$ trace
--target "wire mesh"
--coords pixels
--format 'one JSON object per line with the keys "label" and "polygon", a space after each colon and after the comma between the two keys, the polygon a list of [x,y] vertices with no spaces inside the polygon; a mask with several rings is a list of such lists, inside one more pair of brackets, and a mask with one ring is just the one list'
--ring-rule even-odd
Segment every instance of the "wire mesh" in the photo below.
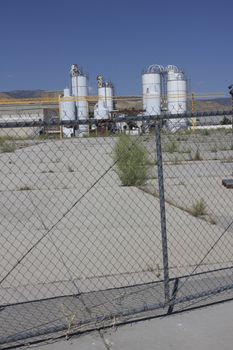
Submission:
{"label": "wire mesh", "polygon": [[[221,287],[232,285],[231,271],[232,267],[232,232],[233,228],[232,211],[232,195],[231,190],[223,186],[223,179],[232,179],[233,142],[232,125],[225,127],[214,129],[206,127],[190,131],[182,130],[172,134],[168,132],[162,133],[163,143],[163,150],[167,223],[168,236],[170,277],[188,275],[183,281],[178,288],[177,298],[186,295],[193,295],[193,299],[200,297],[200,293],[216,295],[217,291],[221,292]],[[198,284],[195,276],[197,273],[199,277]]]}
{"label": "wire mesh", "polygon": [[[110,121],[61,121],[53,115],[43,119],[38,111],[34,117],[2,119],[0,125],[0,216],[0,249],[1,253],[0,276],[0,343],[2,347],[27,342],[55,334],[65,334],[110,325],[149,315],[159,315],[190,308],[192,303],[206,304],[214,298],[228,299],[232,293],[232,234],[233,227],[231,190],[222,185],[222,179],[232,179],[233,141],[231,125],[211,130],[208,125],[203,129],[194,128],[190,122],[191,115],[132,116],[116,117]],[[161,232],[161,174],[158,170],[160,165],[163,172],[165,221],[166,219],[168,281],[164,281],[164,248]],[[158,158],[158,143],[155,136],[155,129],[158,124],[162,154]],[[169,286],[170,300],[165,299],[166,282]],[[231,118],[230,112],[226,111],[218,118]],[[70,129],[71,133],[65,133],[63,129]]]}

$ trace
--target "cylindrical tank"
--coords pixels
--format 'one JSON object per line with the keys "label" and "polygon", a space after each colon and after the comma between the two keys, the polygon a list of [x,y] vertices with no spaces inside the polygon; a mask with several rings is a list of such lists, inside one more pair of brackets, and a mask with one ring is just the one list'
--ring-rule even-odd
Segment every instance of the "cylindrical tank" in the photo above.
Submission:
{"label": "cylindrical tank", "polygon": [[60,112],[61,120],[75,120],[75,104],[70,94],[70,91],[67,87],[65,90],[64,88],[64,93],[63,97],[60,98],[60,103],[59,108],[60,106]]}
{"label": "cylindrical tank", "polygon": [[114,93],[112,84],[104,81],[104,77],[100,75],[100,76],[97,77],[98,83],[98,102],[95,107],[94,111],[94,115],[96,119],[108,119],[110,116],[110,112],[114,110],[113,101],[113,97]]}
{"label": "cylindrical tank", "polygon": [[112,84],[107,84],[105,87],[106,104],[106,106],[109,111],[113,111],[113,88]]}
{"label": "cylindrical tank", "polygon": [[109,112],[103,100],[101,101],[97,101],[99,102],[95,105],[94,110],[94,118],[97,119],[101,120],[104,119],[108,119],[109,117]]}
{"label": "cylindrical tank", "polygon": [[148,68],[146,72],[142,74],[142,83],[143,99],[143,103],[144,115],[156,115],[160,114],[161,104],[161,76],[160,76],[163,68],[161,66],[157,65],[153,65]]}
{"label": "cylindrical tank", "polygon": [[[59,105],[60,115],[61,120],[75,120],[75,104],[68,88],[66,88],[65,90],[64,88],[64,93],[63,97],[60,97]],[[63,128],[63,132],[65,136],[69,137],[73,135],[74,133],[73,126],[72,128],[64,127]]]}
{"label": "cylindrical tank", "polygon": [[[76,116],[77,120],[88,120],[89,116],[88,103],[87,99],[88,93],[88,79],[86,75],[82,74],[77,65],[78,64],[73,64],[71,67],[71,78],[72,94],[75,98],[76,112]],[[80,125],[79,128],[79,134],[87,133],[88,131],[88,125]]]}
{"label": "cylindrical tank", "polygon": [[187,88],[186,79],[184,73],[175,66],[171,65],[167,66],[167,101],[168,113],[173,114],[182,114],[186,112],[187,108]]}
{"label": "cylindrical tank", "polygon": [[77,80],[78,86],[78,94],[76,95],[74,95],[78,97],[78,99],[76,104],[77,108],[77,114],[78,120],[81,119],[88,119],[88,104],[87,100],[88,92],[88,81],[87,77],[83,75],[79,75]]}
{"label": "cylindrical tank", "polygon": [[[183,71],[172,65],[168,65],[166,68],[167,78],[167,112],[170,114],[184,114],[187,109],[187,85],[185,76]],[[182,118],[178,119],[169,119],[167,122],[168,129],[173,132],[180,130],[178,129],[183,129],[187,127],[187,119]]]}

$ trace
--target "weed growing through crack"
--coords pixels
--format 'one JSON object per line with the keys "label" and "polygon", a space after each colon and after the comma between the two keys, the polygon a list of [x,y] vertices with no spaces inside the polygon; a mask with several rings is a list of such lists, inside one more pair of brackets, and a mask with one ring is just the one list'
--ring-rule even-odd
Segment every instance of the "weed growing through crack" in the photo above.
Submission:
{"label": "weed growing through crack", "polygon": [[199,200],[198,200],[194,203],[193,204],[191,208],[189,210],[190,214],[191,214],[196,217],[203,216],[207,214],[207,205],[205,201],[203,200],[205,199],[201,199]]}
{"label": "weed growing through crack", "polygon": [[179,148],[179,146],[177,142],[173,140],[170,140],[167,144],[166,142],[165,149],[164,148],[165,152],[170,153],[178,152]]}
{"label": "weed growing through crack", "polygon": [[215,144],[210,148],[210,152],[215,153],[219,152],[218,151],[217,145]]}
{"label": "weed growing through crack", "polygon": [[192,160],[197,161],[203,160],[202,159],[199,149],[197,149],[195,153],[193,158],[192,159]]}
{"label": "weed growing through crack", "polygon": [[206,129],[202,130],[201,129],[201,134],[204,136],[209,136],[210,134],[210,130]]}
{"label": "weed growing through crack", "polygon": [[5,142],[1,144],[0,151],[3,153],[11,153],[15,152],[16,148],[16,146],[14,144],[6,143]]}
{"label": "weed growing through crack", "polygon": [[221,163],[233,163],[233,157],[229,156],[231,157],[227,157],[222,160],[221,159]]}

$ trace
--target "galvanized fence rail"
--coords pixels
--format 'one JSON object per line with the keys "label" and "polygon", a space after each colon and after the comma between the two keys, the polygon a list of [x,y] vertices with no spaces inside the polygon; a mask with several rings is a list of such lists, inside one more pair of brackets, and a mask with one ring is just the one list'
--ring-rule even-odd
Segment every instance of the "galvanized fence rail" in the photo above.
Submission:
{"label": "galvanized fence rail", "polygon": [[[145,318],[168,314],[217,301],[233,298],[233,239],[232,190],[222,185],[223,180],[233,178],[233,137],[231,125],[215,129],[184,127],[184,119],[189,126],[192,114],[115,118],[116,128],[97,130],[95,120],[88,124],[92,131],[84,137],[62,138],[62,127],[78,127],[78,122],[42,121],[8,121],[0,123],[0,298],[0,348],[56,337]],[[231,118],[231,112],[215,112],[209,113],[199,113],[194,116],[208,120],[213,115]],[[124,123],[123,133],[116,130],[119,123]]]}

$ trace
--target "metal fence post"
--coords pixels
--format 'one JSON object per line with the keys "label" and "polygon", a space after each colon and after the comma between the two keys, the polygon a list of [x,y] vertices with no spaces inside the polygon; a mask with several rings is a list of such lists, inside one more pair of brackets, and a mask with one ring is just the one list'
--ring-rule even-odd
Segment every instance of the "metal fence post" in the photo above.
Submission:
{"label": "metal fence post", "polygon": [[164,286],[165,302],[169,302],[170,298],[169,283],[169,272],[168,253],[167,240],[166,217],[165,202],[164,189],[163,166],[162,154],[161,139],[161,119],[158,118],[155,123],[156,139],[157,166],[158,174],[159,191],[160,207],[161,232],[162,238],[162,249],[163,259],[164,281]]}
{"label": "metal fence post", "polygon": [[232,135],[231,146],[232,149],[233,145],[233,84],[229,86],[229,90],[230,90],[229,92],[231,96],[231,106],[232,116],[231,114],[232,122]]}

